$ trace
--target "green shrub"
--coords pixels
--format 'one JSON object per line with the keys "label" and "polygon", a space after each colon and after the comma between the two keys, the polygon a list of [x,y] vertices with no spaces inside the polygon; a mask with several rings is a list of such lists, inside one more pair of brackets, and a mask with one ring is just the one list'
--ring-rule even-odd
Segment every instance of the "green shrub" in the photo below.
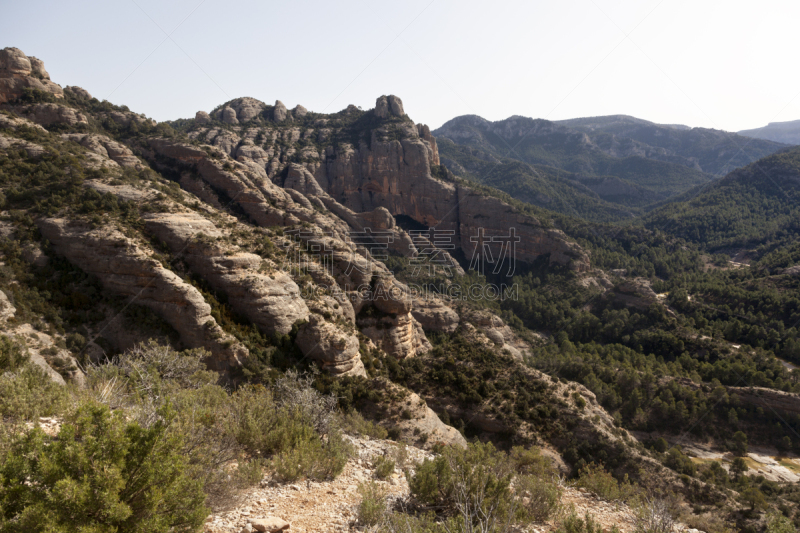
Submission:
{"label": "green shrub", "polygon": [[666,501],[659,499],[651,498],[647,498],[635,508],[634,513],[635,533],[671,533],[675,524],[671,511]]}
{"label": "green shrub", "polygon": [[636,493],[636,489],[632,484],[627,481],[620,483],[609,473],[604,470],[601,466],[591,463],[580,469],[577,485],[586,489],[600,497],[607,500],[619,500],[626,501],[632,498]]}
{"label": "green shrub", "polygon": [[395,461],[392,460],[384,456],[379,456],[373,461],[373,465],[375,469],[375,476],[379,479],[384,480],[388,478],[394,472],[395,468]]}
{"label": "green shrub", "polygon": [[373,482],[359,484],[358,491],[362,498],[358,506],[357,514],[357,518],[360,525],[368,527],[372,527],[378,525],[384,518],[387,512],[387,493],[385,489]]}
{"label": "green shrub", "polygon": [[333,433],[324,441],[319,438],[309,438],[298,442],[277,455],[273,458],[273,466],[278,479],[284,482],[291,482],[304,478],[320,481],[333,479],[340,474],[352,454],[352,446],[343,439],[339,433]]}
{"label": "green shrub", "polygon": [[515,503],[511,495],[510,486],[513,473],[513,465],[506,454],[495,449],[492,444],[470,443],[465,450],[458,447],[449,447],[444,449],[441,455],[432,460],[426,460],[409,479],[410,493],[419,501],[430,504],[438,504],[453,511],[462,524],[469,524],[466,530],[505,531],[505,529],[494,529],[502,524],[509,525],[512,521]]}
{"label": "green shrub", "polygon": [[364,418],[361,414],[354,410],[352,410],[340,417],[340,426],[345,433],[353,435],[363,435],[378,439],[386,439],[388,435],[388,431],[384,428]]}
{"label": "green shrub", "polygon": [[168,431],[172,415],[165,411],[161,421],[148,428],[126,421],[123,412],[111,413],[107,406],[90,403],[82,406],[62,427],[58,438],[50,438],[37,428],[19,436],[0,464],[0,508],[3,520],[3,530],[11,532],[38,531],[46,524],[49,531],[142,532],[192,531],[199,527],[207,514],[201,484],[188,475],[187,463],[181,452],[182,444],[176,435]]}
{"label": "green shrub", "polygon": [[795,533],[796,531],[792,520],[776,512],[773,512],[768,515],[766,533]]}
{"label": "green shrub", "polygon": [[559,485],[552,479],[531,475],[521,475],[515,481],[515,492],[521,496],[519,511],[519,517],[525,521],[543,522],[555,515],[559,508],[563,491]]}
{"label": "green shrub", "polygon": [[51,416],[60,414],[70,406],[70,394],[66,387],[52,381],[50,377],[39,367],[29,363],[14,373],[8,372],[0,375],[0,416],[20,420],[35,420],[42,416]]}
{"label": "green shrub", "polygon": [[[583,519],[579,518],[577,514],[573,512],[564,519],[555,533],[603,533],[603,528],[596,522],[594,520],[591,515],[587,513]],[[613,526],[610,533],[619,533],[619,530],[617,526]]]}
{"label": "green shrub", "polygon": [[0,334],[0,372],[11,371],[16,370],[26,363],[29,358],[25,349],[9,337]]}

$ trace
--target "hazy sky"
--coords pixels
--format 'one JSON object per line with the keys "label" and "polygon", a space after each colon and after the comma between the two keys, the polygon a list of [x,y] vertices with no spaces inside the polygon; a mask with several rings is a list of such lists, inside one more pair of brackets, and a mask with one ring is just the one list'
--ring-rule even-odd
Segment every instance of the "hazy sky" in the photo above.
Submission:
{"label": "hazy sky", "polygon": [[800,119],[800,70],[797,66],[800,1],[601,0],[493,2],[430,0],[380,1],[300,1],[288,2],[197,0],[44,1],[0,0],[0,47],[14,46],[43,60],[55,83],[82,86],[94,95],[162,120],[188,117],[239,96],[252,96],[270,104],[280,98],[289,108],[299,103],[316,112],[335,112],[352,103],[370,109],[380,94],[396,94],[403,99],[406,112],[416,121],[435,127],[458,115],[476,114],[495,121],[515,114],[552,119],[625,113],[661,123],[679,123],[730,130],[758,127],[768,122]]}

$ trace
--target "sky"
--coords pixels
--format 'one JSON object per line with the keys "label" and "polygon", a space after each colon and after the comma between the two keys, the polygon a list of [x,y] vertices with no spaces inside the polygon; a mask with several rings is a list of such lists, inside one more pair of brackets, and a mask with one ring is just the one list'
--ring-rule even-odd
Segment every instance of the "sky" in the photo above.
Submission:
{"label": "sky", "polygon": [[131,0],[87,1],[0,0],[0,48],[12,46],[43,60],[53,82],[81,86],[94,95],[161,121],[189,117],[239,96],[250,96],[270,104],[279,99],[290,108],[300,104],[314,112],[335,112],[352,103],[368,110],[382,93],[399,95],[410,118],[435,128],[458,115],[475,114],[494,121],[517,115],[553,120],[624,113],[656,122],[736,131],[800,118],[800,71],[796,63],[800,1],[645,0],[477,1],[466,0],[342,1]]}

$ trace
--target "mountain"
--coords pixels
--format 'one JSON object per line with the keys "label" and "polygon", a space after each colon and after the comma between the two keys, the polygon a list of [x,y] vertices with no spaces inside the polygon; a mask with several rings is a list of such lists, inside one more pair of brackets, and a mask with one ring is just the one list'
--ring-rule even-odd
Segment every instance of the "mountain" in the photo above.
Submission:
{"label": "mountain", "polygon": [[792,241],[800,235],[800,148],[794,148],[766,157],[733,172],[723,178],[687,195],[689,199],[669,203],[647,215],[646,226],[652,229],[658,229],[700,244],[711,250],[729,248],[746,249],[775,246],[776,242]]}
{"label": "mountain", "polygon": [[714,177],[781,149],[783,145],[767,141],[756,142],[722,131],[656,124],[636,118],[618,115],[553,122],[516,116],[502,121],[491,122],[476,116],[457,117],[433,132],[440,140],[442,161],[453,172],[516,195],[522,192],[526,201],[561,212],[597,221],[621,220],[641,213],[641,209],[711,181]]}
{"label": "mountain", "polygon": [[800,145],[800,120],[794,120],[796,121],[778,122],[769,123],[766,127],[739,131],[738,134],[750,138],[761,139],[793,145]]}
{"label": "mountain", "polygon": [[[259,486],[264,497],[337,480],[336,491],[364,507],[393,481],[369,483],[366,474],[396,480],[391,468],[404,466],[404,443],[424,449],[429,461],[409,470],[407,499],[378,518],[411,530],[436,530],[460,511],[452,498],[475,471],[488,475],[500,509],[527,506],[507,519],[526,529],[534,520],[578,524],[552,512],[562,489],[557,474],[608,500],[624,499],[641,512],[643,497],[682,496],[671,509],[689,526],[708,532],[761,527],[762,518],[748,504],[795,514],[800,390],[788,362],[800,363],[798,249],[790,242],[767,251],[751,269],[728,263],[728,258],[660,228],[592,222],[574,212],[596,210],[607,218],[626,218],[676,184],[707,175],[683,165],[640,156],[609,156],[584,132],[539,120],[539,144],[520,146],[550,162],[534,164],[493,155],[500,137],[476,127],[479,147],[436,136],[408,116],[398,96],[378,96],[373,109],[347,108],[327,114],[241,96],[189,118],[164,123],[50,80],[41,62],[12,47],[0,50],[0,440],[0,523],[16,529],[49,529],[199,530],[208,516],[236,507]],[[794,151],[763,159],[786,191],[794,178]],[[205,524],[208,530],[236,531],[264,510],[249,500],[247,511]],[[357,473],[352,444],[387,439],[385,457],[360,457]],[[445,161],[444,152],[460,158],[469,173],[503,171],[493,188]],[[792,205],[770,199],[765,221],[783,221]],[[600,175],[555,166],[564,162],[604,170]],[[746,454],[750,445],[760,454],[733,463],[727,453]],[[775,242],[791,241],[788,223],[777,228]],[[365,482],[358,492],[340,483],[359,477]]]}

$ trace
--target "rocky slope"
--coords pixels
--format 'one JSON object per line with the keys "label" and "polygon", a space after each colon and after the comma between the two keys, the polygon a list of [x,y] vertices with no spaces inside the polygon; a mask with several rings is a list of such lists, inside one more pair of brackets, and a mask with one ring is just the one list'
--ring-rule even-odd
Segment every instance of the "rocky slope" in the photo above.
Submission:
{"label": "rocky slope", "polygon": [[[457,284],[475,253],[500,258],[512,244],[516,262],[551,264],[571,280],[607,279],[591,269],[589,252],[543,219],[455,178],[442,168],[438,143],[426,126],[411,121],[397,96],[379,96],[374,109],[363,111],[351,106],[329,116],[243,97],[174,124],[158,124],[125,108],[96,100],[83,89],[42,83],[33,62],[16,49],[5,49],[0,78],[0,153],[5,170],[0,198],[2,289],[0,334],[11,335],[32,353],[41,352],[54,380],[81,382],[78,365],[109,357],[133,343],[157,336],[179,348],[203,349],[209,365],[233,385],[245,379],[268,381],[283,368],[316,366],[325,371],[319,385],[329,387],[402,439],[429,449],[440,443],[464,445],[465,435],[445,421],[458,420],[464,432],[506,444],[544,442],[563,453],[578,439],[619,456],[620,467],[664,471],[598,403],[588,388],[552,379],[523,363],[538,338],[512,329],[492,310],[454,297],[421,297],[386,265],[437,254],[447,282]],[[482,397],[454,392],[452,384],[467,380],[508,387]],[[452,341],[473,350],[455,358],[442,347]],[[676,475],[662,475],[664,486],[677,486]],[[518,403],[525,422],[512,412]]]}

